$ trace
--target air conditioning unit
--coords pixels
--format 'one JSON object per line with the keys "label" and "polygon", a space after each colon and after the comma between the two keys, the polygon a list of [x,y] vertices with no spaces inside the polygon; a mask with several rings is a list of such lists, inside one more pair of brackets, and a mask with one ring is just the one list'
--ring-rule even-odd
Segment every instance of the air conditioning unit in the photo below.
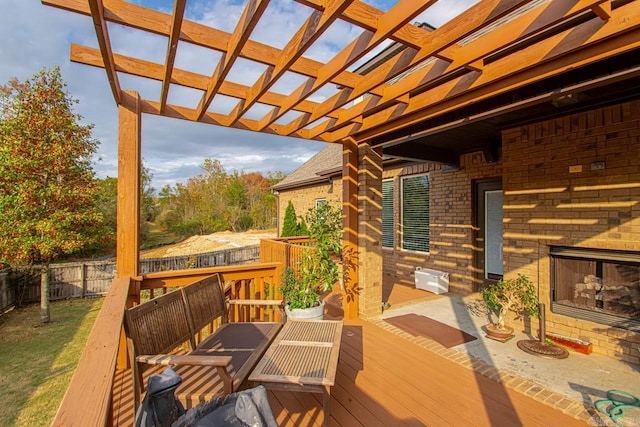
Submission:
{"label": "air conditioning unit", "polygon": [[428,291],[436,294],[440,294],[448,292],[449,284],[449,274],[444,272],[418,267],[415,269],[415,284],[416,288]]}

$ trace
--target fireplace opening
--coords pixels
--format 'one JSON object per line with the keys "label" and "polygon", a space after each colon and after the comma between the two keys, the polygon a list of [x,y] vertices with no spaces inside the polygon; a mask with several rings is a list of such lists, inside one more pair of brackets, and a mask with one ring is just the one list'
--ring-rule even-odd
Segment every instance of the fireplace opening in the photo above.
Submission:
{"label": "fireplace opening", "polygon": [[550,251],[551,261],[551,286],[552,312],[632,330],[640,331],[640,253],[624,251],[603,250],[569,247],[552,247]]}

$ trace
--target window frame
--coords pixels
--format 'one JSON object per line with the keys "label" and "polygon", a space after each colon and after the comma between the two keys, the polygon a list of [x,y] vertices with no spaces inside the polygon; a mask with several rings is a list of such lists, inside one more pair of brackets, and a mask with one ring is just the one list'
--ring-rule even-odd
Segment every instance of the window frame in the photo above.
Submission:
{"label": "window frame", "polygon": [[326,198],[316,198],[315,201],[314,205],[316,209],[321,205],[323,204],[327,204],[328,202]]}
{"label": "window frame", "polygon": [[[404,251],[425,254],[430,254],[430,209],[431,197],[430,193],[431,185],[430,173],[422,173],[420,174],[415,174],[403,176],[401,177],[400,196],[401,200],[400,205],[400,249]],[[426,250],[420,249],[416,249],[414,245],[410,247],[406,247],[407,242],[405,238],[407,234],[405,224],[405,197],[406,199],[405,190],[405,182],[410,179],[422,178],[420,177],[427,177],[428,190],[427,201],[429,205],[426,211],[427,236],[426,239]]]}

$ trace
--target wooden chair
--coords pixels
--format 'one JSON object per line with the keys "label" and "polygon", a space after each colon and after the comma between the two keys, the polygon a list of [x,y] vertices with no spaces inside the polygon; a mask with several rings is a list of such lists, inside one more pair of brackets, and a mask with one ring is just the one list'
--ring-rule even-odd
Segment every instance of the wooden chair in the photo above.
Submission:
{"label": "wooden chair", "polygon": [[[125,315],[125,326],[133,374],[135,408],[139,405],[144,387],[143,374],[153,373],[148,365],[171,365],[184,380],[175,392],[187,409],[212,398],[226,395],[238,390],[283,325],[277,322],[243,323],[227,323],[227,306],[222,285],[218,273],[206,278],[126,310]],[[202,329],[217,320],[221,321],[221,326],[199,343],[197,339]],[[186,344],[186,349],[178,349],[182,344]],[[266,301],[271,304],[280,302]]]}

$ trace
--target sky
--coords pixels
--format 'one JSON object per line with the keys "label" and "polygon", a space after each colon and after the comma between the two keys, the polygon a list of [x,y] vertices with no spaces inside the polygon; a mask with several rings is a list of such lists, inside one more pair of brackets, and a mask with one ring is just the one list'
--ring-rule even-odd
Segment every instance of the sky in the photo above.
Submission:
{"label": "sky", "polygon": [[[94,168],[99,178],[117,177],[117,147],[118,117],[117,108],[104,70],[71,62],[69,58],[70,42],[98,48],[94,27],[89,17],[43,5],[39,0],[0,0],[0,85],[15,77],[25,81],[44,67],[51,68],[58,65],[70,96],[79,101],[73,110],[84,118],[82,123],[94,125],[93,137],[101,142],[94,160]],[[257,133],[144,114],[142,120],[142,154],[144,163],[153,175],[152,185],[157,191],[166,185],[174,185],[198,174],[205,157],[219,160],[227,172],[277,172],[290,173],[324,147],[325,143]],[[309,15],[311,9],[289,0],[272,0],[251,38],[281,49]],[[109,23],[109,32],[114,52],[164,64],[167,39]],[[187,0],[186,18],[232,32],[247,0]],[[313,44],[305,56],[325,62],[360,34],[362,29],[342,21]],[[210,76],[220,55],[186,43],[178,49],[175,67]],[[441,0],[416,19],[438,27],[479,0]],[[158,101],[161,83],[143,81],[139,78],[119,74],[122,90],[136,89],[144,99]],[[261,65],[240,59],[232,69],[228,79],[250,86],[265,68]],[[171,85],[168,103],[195,108],[201,95],[199,91]],[[217,95],[208,111],[228,114],[238,100]],[[292,73],[286,80],[271,87],[272,91],[288,94],[305,79]],[[129,0],[134,3],[169,13],[173,6],[173,0]],[[312,100],[320,102],[335,93],[335,86],[328,85],[313,96]],[[257,119],[271,110],[259,103],[248,112],[248,118]],[[369,4],[386,12],[396,1],[364,0]],[[286,123],[296,117],[292,113],[276,123]]]}

